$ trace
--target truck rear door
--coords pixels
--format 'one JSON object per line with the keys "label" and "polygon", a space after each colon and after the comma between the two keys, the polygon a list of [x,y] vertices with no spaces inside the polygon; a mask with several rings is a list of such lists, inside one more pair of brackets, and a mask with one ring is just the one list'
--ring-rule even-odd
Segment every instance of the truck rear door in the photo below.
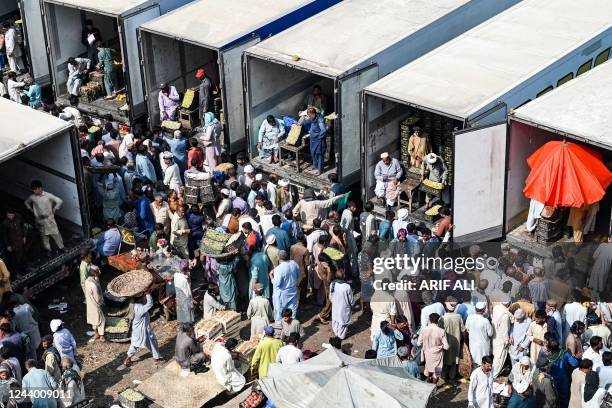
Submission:
{"label": "truck rear door", "polygon": [[220,70],[222,74],[221,82],[222,90],[223,109],[225,116],[225,140],[229,147],[230,153],[234,153],[246,147],[246,124],[243,92],[245,87],[244,85],[242,71],[242,54],[244,50],[256,44],[260,41],[260,37],[256,37],[244,42],[233,46],[220,52]]}
{"label": "truck rear door", "polygon": [[19,0],[20,11],[23,23],[25,45],[28,51],[32,74],[35,80],[42,86],[48,85],[51,81],[45,41],[43,21],[42,22],[41,3],[37,0]]}
{"label": "truck rear door", "polygon": [[[373,65],[341,79],[339,84],[340,94],[340,135],[337,128],[335,136],[336,138],[335,144],[340,155],[340,167],[339,172],[343,181],[348,183],[360,181],[361,157],[361,151],[359,147],[361,140],[361,91],[367,86],[375,82],[379,77],[377,65]],[[326,115],[332,112],[325,112]]]}
{"label": "truck rear door", "polygon": [[507,125],[506,121],[482,127],[465,129],[454,133],[454,161],[453,186],[453,242],[476,243],[496,239],[502,237],[503,231],[505,183]]}
{"label": "truck rear door", "polygon": [[126,82],[128,86],[128,98],[130,110],[130,122],[145,114],[146,108],[144,100],[143,80],[141,75],[140,66],[140,55],[138,41],[138,32],[137,28],[142,24],[161,15],[159,5],[154,5],[150,7],[129,15],[122,17],[120,26],[122,30],[121,37],[124,53],[123,69],[126,76]]}

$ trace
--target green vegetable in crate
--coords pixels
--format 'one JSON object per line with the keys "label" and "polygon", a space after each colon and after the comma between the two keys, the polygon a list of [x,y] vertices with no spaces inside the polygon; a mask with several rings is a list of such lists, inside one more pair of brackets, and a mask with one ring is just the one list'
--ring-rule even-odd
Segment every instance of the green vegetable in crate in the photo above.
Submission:
{"label": "green vegetable in crate", "polygon": [[118,334],[121,333],[126,333],[129,331],[129,327],[128,320],[123,318],[106,317],[106,324],[105,331],[108,333]]}

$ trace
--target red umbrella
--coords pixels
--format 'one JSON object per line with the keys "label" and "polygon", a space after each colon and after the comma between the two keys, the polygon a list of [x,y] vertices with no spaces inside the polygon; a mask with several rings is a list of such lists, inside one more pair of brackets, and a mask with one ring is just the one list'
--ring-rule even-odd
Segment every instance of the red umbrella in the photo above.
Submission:
{"label": "red umbrella", "polygon": [[607,188],[612,181],[612,174],[602,161],[602,156],[597,152],[589,148],[573,143],[562,141],[552,141],[547,143],[530,156],[527,161],[532,170],[526,180],[525,196],[538,201],[552,207],[580,207],[600,201],[603,197]]}

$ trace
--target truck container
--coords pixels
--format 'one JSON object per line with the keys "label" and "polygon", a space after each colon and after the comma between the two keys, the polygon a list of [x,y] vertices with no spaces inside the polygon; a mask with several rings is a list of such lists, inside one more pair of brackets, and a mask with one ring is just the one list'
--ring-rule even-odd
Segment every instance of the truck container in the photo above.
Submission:
{"label": "truck container", "polygon": [[200,81],[195,78],[195,70],[204,68],[217,93],[214,97],[220,102],[212,104],[219,109],[224,132],[224,143],[231,153],[246,148],[242,68],[242,54],[245,49],[327,8],[341,0],[287,0],[280,2],[273,0],[238,0],[227,2],[216,0],[199,0],[145,24],[140,27],[140,42],[146,102],[150,126],[159,125],[160,117],[157,97],[162,83],[174,85],[180,93],[198,85]]}
{"label": "truck container", "polygon": [[0,17],[2,17],[10,15],[18,11],[19,9],[18,0],[4,0],[0,2]]}
{"label": "truck container", "polygon": [[107,100],[102,97],[90,101],[81,96],[78,109],[85,113],[98,117],[109,114],[116,120],[129,125],[145,115],[145,103],[140,68],[137,35],[137,27],[148,21],[189,2],[188,0],[41,0],[54,90],[57,101],[63,104],[68,104],[67,75],[67,61],[69,57],[86,57],[87,47],[82,41],[82,31],[86,20],[90,19],[100,31],[104,46],[117,50],[116,61],[121,60],[121,66],[116,70],[115,77],[116,88],[125,88],[125,100]]}
{"label": "truck container", "polygon": [[[365,199],[372,199],[375,184],[374,169],[381,152],[389,152],[393,158],[407,154],[401,143],[413,125],[419,125],[428,133],[434,152],[443,158],[450,172],[447,204],[451,206],[453,213],[453,237],[455,241],[478,241],[496,239],[503,235],[506,144],[505,140],[506,112],[540,96],[607,59],[612,41],[612,3],[605,0],[571,1],[525,0],[513,7],[366,88],[363,94],[362,189]],[[422,218],[420,211],[413,211],[415,220]]]}
{"label": "truck container", "polygon": [[55,216],[66,250],[43,256],[38,231],[33,231],[28,237],[26,259],[20,266],[20,272],[12,282],[13,289],[18,289],[26,286],[37,292],[51,285],[69,271],[61,267],[71,260],[78,257],[81,249],[90,246],[90,224],[87,198],[77,132],[73,124],[14,102],[0,98],[0,189],[3,199],[0,205],[0,211],[4,214],[7,208],[11,208],[23,216],[24,221],[31,225],[35,225],[33,214],[26,209],[24,202],[32,193],[30,183],[34,180],[41,180],[44,190],[55,195],[63,200],[63,204]]}
{"label": "truck container", "polygon": [[[506,157],[507,168],[506,187],[504,193],[504,213],[506,238],[508,242],[528,250],[546,250],[556,242],[569,240],[560,235],[551,242],[543,242],[536,236],[527,234],[525,224],[530,203],[523,193],[526,179],[530,172],[526,159],[547,142],[553,140],[563,140],[576,143],[594,150],[601,154],[604,163],[612,163],[612,136],[610,132],[612,125],[612,89],[609,85],[612,74],[612,62],[606,62],[591,71],[542,97],[537,99],[509,114],[507,137],[506,143],[508,147]],[[608,188],[607,193],[599,204],[599,210],[595,219],[594,234],[601,235],[610,234],[612,226],[611,210],[612,204],[612,189]]]}
{"label": "truck container", "polygon": [[[319,188],[327,185],[326,175],[336,172],[343,183],[348,184],[358,181],[360,170],[359,148],[360,138],[360,94],[364,87],[516,3],[517,0],[490,1],[486,0],[448,0],[438,1],[416,0],[347,0],[285,31],[246,50],[245,59],[247,130],[248,146],[253,163],[266,171],[274,172],[299,184]],[[294,116],[306,107],[306,98],[318,84],[328,101],[324,116],[336,112],[329,118],[327,150],[324,174],[318,177],[310,166],[300,173],[292,166],[273,166],[258,158],[257,144],[260,125],[271,114],[280,117],[287,115]]]}
{"label": "truck container", "polygon": [[49,63],[45,40],[44,27],[42,18],[41,5],[40,0],[19,0],[19,8],[22,22],[24,41],[29,63],[30,73],[37,83],[42,86],[46,86],[51,84],[51,78],[49,68]]}

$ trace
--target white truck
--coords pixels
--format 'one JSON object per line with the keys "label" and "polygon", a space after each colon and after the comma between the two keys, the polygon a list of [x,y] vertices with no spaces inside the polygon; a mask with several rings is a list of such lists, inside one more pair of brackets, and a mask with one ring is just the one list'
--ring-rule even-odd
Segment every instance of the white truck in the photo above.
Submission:
{"label": "white truck", "polygon": [[118,51],[117,59],[121,59],[122,65],[117,71],[114,80],[117,88],[125,88],[126,100],[106,100],[102,97],[88,102],[82,96],[78,108],[88,114],[99,117],[109,114],[117,121],[130,125],[145,115],[145,103],[140,68],[137,35],[137,27],[148,21],[189,2],[188,0],[41,0],[55,97],[61,103],[68,104],[67,75],[67,61],[69,57],[84,57],[87,53],[87,47],[82,41],[82,33],[86,20],[92,20],[94,27],[99,29],[103,44]]}
{"label": "white truck", "polygon": [[69,271],[61,267],[79,255],[81,249],[90,246],[90,222],[86,190],[77,133],[73,124],[0,97],[0,189],[3,199],[0,205],[3,219],[7,208],[11,208],[20,213],[29,224],[34,225],[32,214],[25,208],[24,201],[31,195],[30,184],[33,180],[40,180],[45,190],[63,199],[63,205],[56,214],[56,220],[65,245],[65,251],[37,260],[42,252],[37,233],[33,235],[34,241],[26,257],[30,261],[24,266],[26,273],[12,282],[13,288],[19,289],[27,286],[35,292],[39,292],[65,276]]}
{"label": "white truck", "polygon": [[335,4],[340,0],[285,0],[281,2],[274,0],[236,0],[229,2],[221,2],[214,0],[201,0],[189,4],[168,14],[146,23],[139,28],[140,48],[149,126],[160,125],[158,98],[161,83],[166,83],[175,86],[180,93],[199,84],[195,76],[196,70],[203,67],[219,93],[214,96],[220,99],[221,120],[224,128],[224,143],[230,154],[246,148],[244,103],[242,73],[242,54],[245,49]]}
{"label": "white truck", "polygon": [[[247,130],[248,145],[252,162],[265,171],[274,172],[298,184],[318,188],[326,185],[326,175],[334,171],[345,185],[357,182],[361,172],[359,151],[360,135],[360,95],[363,88],[462,33],[515,4],[519,0],[449,0],[441,1],[419,0],[346,0],[333,7],[285,31],[246,50],[245,63]],[[306,106],[306,98],[318,84],[327,98],[326,116],[334,111],[338,117],[331,122],[327,147],[329,156],[322,176],[315,176],[311,167],[301,172],[290,166],[273,166],[258,158],[258,130],[268,114],[280,117],[287,115],[294,116]]]}
{"label": "white truck", "polygon": [[504,217],[504,194],[506,171],[506,115],[508,111],[523,105],[608,59],[612,42],[612,3],[605,0],[586,0],[579,2],[571,0],[524,0],[515,6],[369,86],[363,91],[363,139],[361,143],[362,192],[365,199],[372,199],[375,184],[374,169],[382,151],[394,157],[401,156],[400,125],[406,119],[412,117],[430,123],[424,127],[429,134],[434,152],[443,157],[450,171],[450,205],[453,211],[453,237],[455,241],[474,242],[502,238]]}
{"label": "white truck", "polygon": [[[612,136],[610,132],[612,125],[612,89],[609,85],[612,77],[612,62],[607,62],[563,86],[509,114],[505,143],[507,147],[506,159],[507,167],[506,186],[503,197],[504,209],[504,230],[508,242],[528,250],[538,249],[543,250],[551,244],[538,242],[526,234],[525,224],[529,201],[522,192],[531,169],[527,163],[527,158],[550,140],[565,140],[569,143],[577,143],[599,153],[604,163],[612,163]],[[594,228],[595,234],[608,235],[612,230],[612,189],[608,188],[603,198],[599,203],[599,210],[595,219]]]}

